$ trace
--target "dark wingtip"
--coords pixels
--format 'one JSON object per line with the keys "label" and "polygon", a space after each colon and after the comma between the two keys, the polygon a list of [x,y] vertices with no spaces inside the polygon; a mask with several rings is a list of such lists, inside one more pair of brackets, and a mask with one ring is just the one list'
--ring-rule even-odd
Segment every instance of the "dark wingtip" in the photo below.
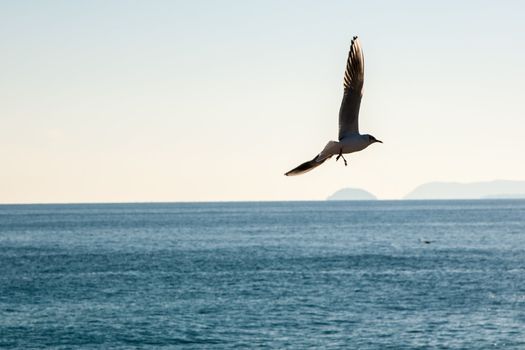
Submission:
{"label": "dark wingtip", "polygon": [[287,176],[294,176],[302,174],[307,172],[320,165],[325,162],[327,158],[317,161],[315,160],[320,156],[318,155],[313,159],[309,161],[305,162],[301,164],[295,168],[284,174]]}

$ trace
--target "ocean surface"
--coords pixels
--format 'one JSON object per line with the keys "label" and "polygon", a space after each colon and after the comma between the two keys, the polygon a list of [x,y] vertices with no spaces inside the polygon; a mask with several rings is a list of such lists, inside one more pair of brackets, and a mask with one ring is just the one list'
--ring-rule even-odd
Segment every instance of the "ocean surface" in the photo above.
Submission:
{"label": "ocean surface", "polygon": [[525,200],[480,200],[476,201],[416,201],[212,203],[50,205],[0,205],[0,348],[5,349],[206,349],[258,348],[286,349],[525,349]]}

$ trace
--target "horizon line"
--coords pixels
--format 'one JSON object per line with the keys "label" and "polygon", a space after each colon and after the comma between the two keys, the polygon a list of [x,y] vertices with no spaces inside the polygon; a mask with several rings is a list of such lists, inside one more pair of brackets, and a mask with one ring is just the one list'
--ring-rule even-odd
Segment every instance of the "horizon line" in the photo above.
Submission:
{"label": "horizon line", "polygon": [[128,202],[124,201],[107,201],[98,202],[94,201],[80,202],[31,202],[9,203],[0,203],[0,206],[50,205],[120,205],[124,204],[128,205],[137,204],[207,204],[230,203],[275,203],[298,202],[397,202],[402,201],[406,202],[427,201],[486,201],[503,200],[508,201],[525,200],[525,197],[509,198],[482,198],[429,198],[407,199],[403,198],[395,199],[343,199],[332,199],[334,200],[324,199],[298,200],[290,199],[292,200],[221,200],[199,201],[132,201]]}

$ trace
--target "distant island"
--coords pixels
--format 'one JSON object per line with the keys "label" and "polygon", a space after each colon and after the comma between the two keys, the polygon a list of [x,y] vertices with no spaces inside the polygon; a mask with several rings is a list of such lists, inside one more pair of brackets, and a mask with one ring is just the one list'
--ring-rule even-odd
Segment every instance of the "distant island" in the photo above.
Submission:
{"label": "distant island", "polygon": [[405,196],[404,199],[412,200],[415,199],[486,199],[509,198],[525,198],[525,181],[495,180],[496,181],[467,183],[447,182],[432,182],[421,185]]}
{"label": "distant island", "polygon": [[369,192],[362,189],[354,188],[345,188],[340,190],[339,190],[327,198],[327,200],[378,200],[375,196]]}

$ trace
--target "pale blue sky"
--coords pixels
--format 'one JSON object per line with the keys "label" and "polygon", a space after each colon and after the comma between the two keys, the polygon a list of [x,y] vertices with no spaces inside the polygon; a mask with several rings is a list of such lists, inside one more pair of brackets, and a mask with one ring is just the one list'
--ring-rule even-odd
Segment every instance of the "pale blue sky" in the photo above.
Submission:
{"label": "pale blue sky", "polygon": [[[525,61],[525,3],[518,1],[396,1],[4,1],[0,3],[0,163],[0,203],[33,202],[268,200],[322,199],[341,187],[361,187],[384,199],[399,198],[419,184],[433,180],[476,181],[499,179],[525,179],[525,105],[524,101]],[[348,157],[348,168],[333,160],[303,176],[287,178],[283,173],[317,154],[329,139],[337,139],[337,118],[342,92],[342,76],[351,36],[359,34],[365,54],[365,83],[360,128],[385,142]]]}

